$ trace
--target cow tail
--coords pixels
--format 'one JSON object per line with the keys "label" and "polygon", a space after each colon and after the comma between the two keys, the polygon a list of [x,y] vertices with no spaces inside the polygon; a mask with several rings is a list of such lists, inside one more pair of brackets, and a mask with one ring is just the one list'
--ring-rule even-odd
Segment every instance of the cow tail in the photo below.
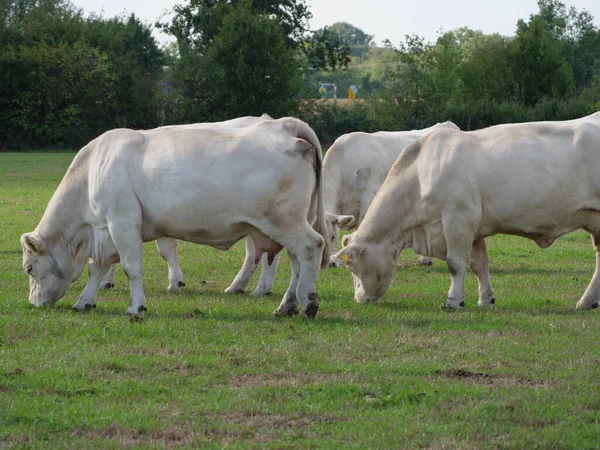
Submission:
{"label": "cow tail", "polygon": [[287,122],[286,124],[294,124],[295,128],[293,135],[310,143],[314,149],[315,153],[314,163],[315,177],[315,184],[311,198],[311,203],[309,209],[309,215],[308,220],[312,223],[313,229],[323,237],[324,243],[321,265],[322,270],[328,268],[331,256],[331,252],[326,224],[325,215],[324,197],[322,177],[322,171],[323,159],[321,146],[317,136],[313,129],[306,123],[295,118],[292,122]]}

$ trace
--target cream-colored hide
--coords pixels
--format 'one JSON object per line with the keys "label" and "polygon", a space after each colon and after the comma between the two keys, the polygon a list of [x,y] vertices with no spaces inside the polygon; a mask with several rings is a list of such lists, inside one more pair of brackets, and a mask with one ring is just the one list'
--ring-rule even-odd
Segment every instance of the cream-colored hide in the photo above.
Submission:
{"label": "cream-colored hide", "polygon": [[78,153],[50,202],[36,231],[22,235],[23,265],[30,278],[30,302],[38,306],[54,303],[64,295],[75,273],[75,262],[83,251],[94,261],[89,265],[90,279],[74,308],[85,309],[93,305],[98,286],[112,263],[120,262],[129,280],[131,295],[129,314],[136,315],[146,309],[142,280],[142,243],[166,237],[207,245],[226,250],[242,237],[252,236],[255,262],[266,252],[273,259],[282,248],[287,248],[293,272],[291,283],[275,314],[293,314],[298,312],[298,301],[307,316],[314,317],[319,309],[314,288],[318,267],[329,262],[321,179],[321,148],[314,131],[303,122],[292,118],[265,121],[245,128],[220,126],[176,126],[144,131],[121,129],[109,131],[90,143]]}
{"label": "cream-colored hide", "polygon": [[[382,131],[370,134],[359,132],[349,133],[338,138],[327,152],[323,162],[325,207],[327,214],[327,222],[330,245],[334,252],[337,251],[340,229],[353,230],[361,224],[370,205],[392,166],[402,151],[407,145],[437,129],[460,129],[453,123],[448,121],[420,130],[388,132]],[[432,259],[428,257],[421,257],[418,263],[426,265],[432,264]]]}
{"label": "cream-colored hide", "polygon": [[473,132],[438,130],[408,146],[397,160],[356,232],[345,238],[344,248],[333,257],[337,260],[345,262],[353,274],[355,286],[355,300],[360,303],[378,301],[387,291],[395,271],[395,263],[403,249],[409,247],[418,253],[446,260],[453,280],[444,307],[457,309],[464,304],[464,274],[469,265],[479,279],[479,306],[489,306],[495,302],[488,269],[488,257],[484,239],[495,234],[510,234],[530,238],[543,248],[550,246],[558,237],[581,228],[591,233],[596,255],[596,272],[576,308],[594,308],[599,305],[600,291],[600,112],[577,120],[500,125]]}

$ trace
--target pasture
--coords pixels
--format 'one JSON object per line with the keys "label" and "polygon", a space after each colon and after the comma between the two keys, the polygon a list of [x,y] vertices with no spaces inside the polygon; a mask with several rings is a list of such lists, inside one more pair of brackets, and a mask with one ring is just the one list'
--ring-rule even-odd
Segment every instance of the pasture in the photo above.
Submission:
{"label": "pasture", "polygon": [[[291,270],[284,255],[272,296],[223,295],[243,261],[243,241],[227,252],[181,243],[180,261],[187,285],[181,294],[166,294],[167,268],[152,243],[145,246],[144,280],[149,310],[141,323],[124,316],[130,298],[126,278],[119,268],[114,289],[99,292],[96,309],[83,314],[70,311],[86,281],[85,273],[54,308],[37,309],[28,304],[28,280],[21,266],[20,234],[33,230],[75,153],[0,153],[0,448],[382,448],[478,449],[495,448],[598,448],[600,431],[600,312],[573,310],[584,291],[594,270],[595,256],[587,233],[577,232],[560,239],[548,250],[539,250],[532,241],[504,236],[489,238],[490,271],[498,302],[491,312],[477,308],[477,281],[470,271],[466,283],[466,307],[453,313],[440,310],[451,282],[445,263],[436,260],[433,267],[416,266],[416,256],[407,250],[401,257],[394,283],[379,305],[355,305],[350,272],[342,268],[321,272],[316,285],[321,307],[315,321],[301,316],[281,318],[271,316],[287,287]],[[257,284],[258,272],[249,290]]]}

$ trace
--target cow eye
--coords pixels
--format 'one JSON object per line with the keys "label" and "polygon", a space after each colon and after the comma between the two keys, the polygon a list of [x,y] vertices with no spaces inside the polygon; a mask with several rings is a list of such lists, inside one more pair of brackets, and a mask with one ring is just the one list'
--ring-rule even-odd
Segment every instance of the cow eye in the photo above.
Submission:
{"label": "cow eye", "polygon": [[24,270],[25,270],[25,272],[29,275],[33,274],[32,273],[32,265],[27,265]]}

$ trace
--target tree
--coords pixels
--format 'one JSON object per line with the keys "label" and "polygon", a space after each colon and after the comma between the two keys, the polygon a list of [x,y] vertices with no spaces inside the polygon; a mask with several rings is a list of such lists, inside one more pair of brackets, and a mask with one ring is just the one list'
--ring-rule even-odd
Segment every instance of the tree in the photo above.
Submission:
{"label": "tree", "polygon": [[[334,33],[310,33],[308,29],[308,20],[312,17],[305,0],[189,0],[188,4],[174,6],[175,14],[171,22],[156,24],[166,32],[171,34],[181,43],[188,46],[191,50],[204,51],[209,47],[219,33],[227,16],[239,5],[246,5],[252,13],[277,20],[285,37],[286,46],[290,49],[299,50],[305,53],[315,67],[320,68],[334,68],[348,63],[349,48],[336,40]],[[330,38],[334,38],[333,42],[329,43],[324,42]],[[324,47],[328,50],[323,52]]]}
{"label": "tree", "polygon": [[522,20],[518,21],[513,58],[513,77],[516,82],[519,101],[528,106],[534,105],[545,97],[551,96],[559,98],[564,98],[572,92],[574,87],[574,81],[571,69],[560,53],[558,43],[553,39],[550,31],[541,16],[533,16],[527,24]]}
{"label": "tree", "polygon": [[339,36],[342,42],[350,47],[352,57],[362,57],[370,48],[374,46],[373,35],[368,35],[361,29],[345,22],[337,22],[326,28],[331,32]]}
{"label": "tree", "polygon": [[299,74],[299,64],[295,57],[295,52],[286,45],[286,37],[278,20],[262,15],[255,15],[247,5],[241,4],[232,10],[224,20],[218,33],[207,50],[206,57],[218,68],[212,79],[215,96],[213,110],[219,111],[223,118],[230,118],[247,115],[260,115],[265,112],[275,116],[290,114],[295,108],[300,83]]}
{"label": "tree", "polygon": [[116,76],[114,87],[115,93],[113,105],[113,126],[136,128],[148,128],[158,125],[160,108],[157,102],[160,87],[159,82],[162,75],[162,68],[164,64],[164,56],[151,33],[150,27],[141,22],[133,13],[126,17],[115,17],[108,20],[98,16],[92,16],[87,21],[81,38],[91,46],[99,49],[108,55],[111,65]]}

